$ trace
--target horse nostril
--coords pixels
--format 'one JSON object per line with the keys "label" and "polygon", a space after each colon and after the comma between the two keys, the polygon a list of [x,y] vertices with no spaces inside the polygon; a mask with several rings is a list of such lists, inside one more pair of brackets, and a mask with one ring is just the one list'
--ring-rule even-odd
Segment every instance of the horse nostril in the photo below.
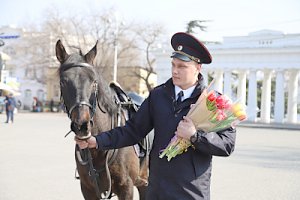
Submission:
{"label": "horse nostril", "polygon": [[71,124],[71,130],[75,133],[76,133],[81,129],[79,129],[77,124],[73,122]]}
{"label": "horse nostril", "polygon": [[88,130],[88,122],[84,122],[81,126],[80,129],[81,130]]}
{"label": "horse nostril", "polygon": [[80,131],[87,131],[88,129],[88,123],[90,122],[83,122],[81,125],[74,122],[72,122],[71,125],[71,130],[76,133]]}

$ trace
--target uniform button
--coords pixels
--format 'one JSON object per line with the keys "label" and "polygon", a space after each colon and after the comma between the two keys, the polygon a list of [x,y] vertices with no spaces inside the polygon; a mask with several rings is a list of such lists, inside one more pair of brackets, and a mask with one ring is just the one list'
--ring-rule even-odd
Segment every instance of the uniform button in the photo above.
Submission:
{"label": "uniform button", "polygon": [[176,117],[179,115],[175,114],[175,118]]}

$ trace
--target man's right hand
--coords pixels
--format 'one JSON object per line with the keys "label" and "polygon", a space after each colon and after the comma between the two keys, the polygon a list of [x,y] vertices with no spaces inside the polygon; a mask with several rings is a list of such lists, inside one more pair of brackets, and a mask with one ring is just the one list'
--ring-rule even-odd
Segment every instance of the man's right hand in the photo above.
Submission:
{"label": "man's right hand", "polygon": [[74,139],[76,143],[79,147],[80,149],[91,148],[96,148],[97,146],[97,142],[95,137],[93,136],[92,136],[86,140],[82,140],[78,139],[75,135]]}

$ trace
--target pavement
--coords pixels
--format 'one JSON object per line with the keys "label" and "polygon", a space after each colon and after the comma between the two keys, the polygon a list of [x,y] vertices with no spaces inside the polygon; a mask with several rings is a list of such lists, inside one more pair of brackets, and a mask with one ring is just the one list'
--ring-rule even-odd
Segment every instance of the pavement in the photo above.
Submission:
{"label": "pavement", "polygon": [[290,123],[276,123],[272,122],[268,123],[254,122],[245,121],[247,122],[242,122],[237,126],[244,127],[259,128],[276,129],[294,130],[300,130],[300,122],[292,124]]}
{"label": "pavement", "polygon": [[[0,200],[65,200],[69,199],[76,200],[83,200],[80,190],[79,181],[75,179],[74,143],[72,135],[64,138],[65,134],[69,131],[69,120],[66,114],[62,113],[18,113],[15,117],[15,124],[5,124],[5,114],[0,114]],[[300,200],[300,133],[298,129],[288,128],[280,128],[245,124],[241,123],[237,128],[236,149],[230,157],[214,157],[211,182],[211,200]],[[134,200],[138,200],[136,189]]]}

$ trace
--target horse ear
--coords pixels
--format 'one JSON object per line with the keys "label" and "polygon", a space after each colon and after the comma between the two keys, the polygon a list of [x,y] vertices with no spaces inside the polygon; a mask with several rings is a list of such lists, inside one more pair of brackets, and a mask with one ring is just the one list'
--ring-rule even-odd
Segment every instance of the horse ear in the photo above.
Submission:
{"label": "horse ear", "polygon": [[86,61],[90,64],[92,64],[95,57],[97,53],[97,49],[98,39],[94,47],[84,56]]}
{"label": "horse ear", "polygon": [[64,63],[65,60],[67,59],[68,55],[61,41],[62,40],[58,40],[56,44],[56,56],[58,60],[61,64]]}

